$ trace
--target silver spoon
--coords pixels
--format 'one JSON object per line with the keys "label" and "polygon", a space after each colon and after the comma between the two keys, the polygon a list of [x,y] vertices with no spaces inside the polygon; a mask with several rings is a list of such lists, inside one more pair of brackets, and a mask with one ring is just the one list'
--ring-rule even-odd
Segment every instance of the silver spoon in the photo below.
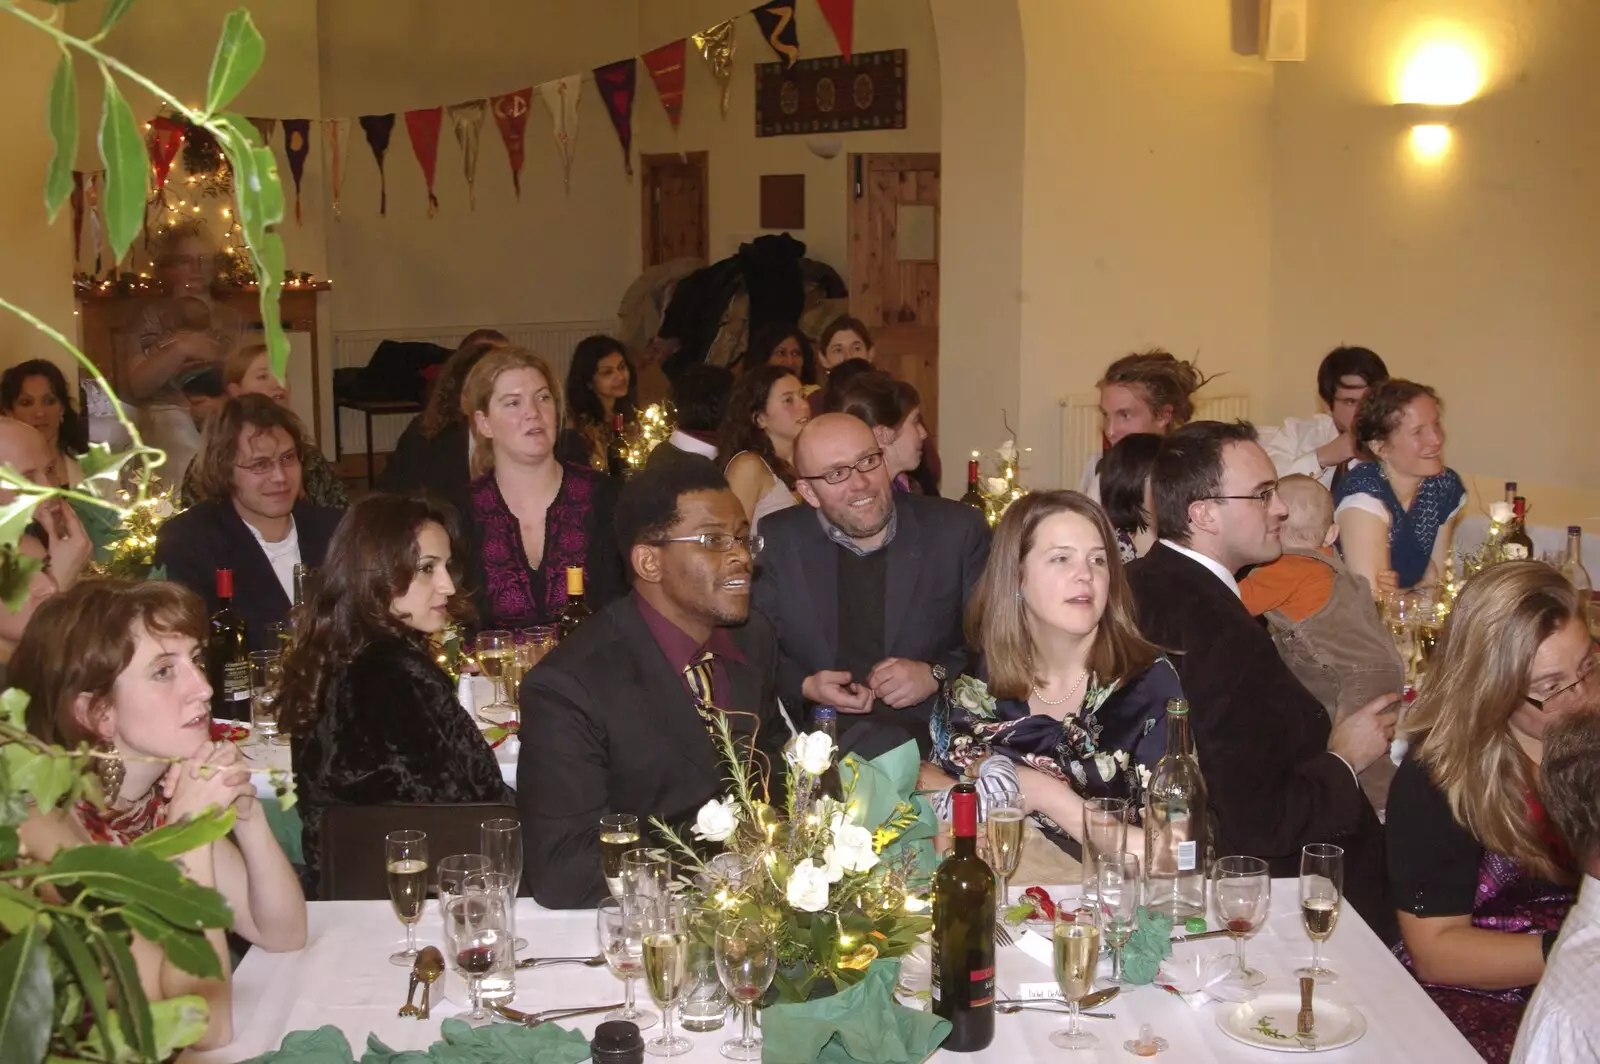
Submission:
{"label": "silver spoon", "polygon": [[498,1004],[488,1004],[491,1010],[508,1021],[531,1028],[547,1023],[600,1012],[607,1012],[623,1008],[623,1003],[619,1002],[613,1004],[562,1009],[552,1009],[534,1013],[525,1013],[510,1007]]}
{"label": "silver spoon", "polygon": [[518,961],[516,967],[520,969],[524,969],[559,964],[581,964],[590,968],[603,967],[606,963],[604,955],[582,956],[536,958],[530,957]]}
{"label": "silver spoon", "polygon": [[[1002,1002],[996,1004],[997,1010],[1004,1014],[1012,1014],[1023,1011],[1034,1011],[1066,1015],[1071,1011],[1063,1005],[1053,1005],[1047,1002],[1041,1001],[1036,1003]],[[1115,1014],[1079,1010],[1078,1014],[1082,1017],[1100,1019],[1115,1019]]]}

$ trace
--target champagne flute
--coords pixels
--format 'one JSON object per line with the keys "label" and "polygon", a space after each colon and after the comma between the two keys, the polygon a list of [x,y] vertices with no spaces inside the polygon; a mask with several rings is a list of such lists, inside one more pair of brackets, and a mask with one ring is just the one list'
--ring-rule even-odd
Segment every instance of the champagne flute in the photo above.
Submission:
{"label": "champagne flute", "polygon": [[1127,833],[1128,801],[1121,798],[1089,798],[1084,800],[1082,834],[1082,867],[1080,899],[1083,903],[1092,903],[1095,897],[1096,885],[1096,860],[1103,853],[1118,854],[1127,851]]}
{"label": "champagne flute", "polygon": [[1100,1044],[1096,1036],[1081,1029],[1080,1001],[1092,991],[1100,949],[1100,932],[1093,909],[1068,910],[1063,905],[1057,909],[1053,932],[1055,973],[1060,991],[1069,1004],[1070,1015],[1069,1028],[1051,1033],[1050,1042],[1057,1047],[1071,1050],[1090,1049]]}
{"label": "champagne flute", "polygon": [[[520,881],[523,870],[522,847],[522,832],[519,820],[511,818],[494,818],[482,822],[480,826],[480,838],[482,850],[489,860],[489,870],[508,876],[510,880],[510,894],[513,899],[520,893]],[[525,950],[529,943],[523,938],[515,935],[515,915],[512,913],[513,950]]]}
{"label": "champagne flute", "polygon": [[633,897],[603,899],[597,910],[597,926],[600,948],[613,974],[623,979],[625,984],[625,1003],[623,1008],[608,1014],[606,1020],[629,1020],[642,1030],[654,1025],[657,1018],[654,1013],[635,1008],[634,979],[644,972],[643,957],[644,944],[654,903],[652,899]]}
{"label": "champagne flute", "polygon": [[624,891],[625,895],[657,899],[666,896],[671,874],[670,854],[663,848],[634,848],[623,855],[623,871]]}
{"label": "champagne flute", "polygon": [[989,862],[998,879],[1000,909],[1004,909],[1009,903],[1009,880],[1019,866],[1024,837],[1025,812],[1020,796],[1006,795],[989,800],[986,809],[986,830],[989,846]]}
{"label": "champagne flute", "polygon": [[1331,936],[1338,918],[1342,897],[1344,850],[1339,846],[1328,844],[1309,844],[1303,847],[1299,884],[1302,918],[1312,945],[1311,965],[1295,971],[1298,978],[1311,978],[1320,983],[1331,983],[1337,981],[1337,972],[1320,964],[1320,942]]}
{"label": "champagne flute", "polygon": [[419,952],[416,942],[415,926],[420,918],[427,891],[428,855],[427,834],[418,830],[398,830],[385,835],[386,867],[390,899],[397,916],[405,928],[407,941],[405,949],[390,956],[389,961],[397,966],[412,967]]}
{"label": "champagne flute", "polygon": [[690,1040],[673,1032],[672,1010],[687,987],[688,979],[688,941],[686,913],[670,898],[661,898],[653,905],[643,946],[643,962],[647,985],[652,999],[662,1011],[663,1029],[661,1035],[645,1044],[645,1052],[657,1056],[676,1056],[687,1052],[693,1047]]}
{"label": "champagne flute", "polygon": [[[489,630],[478,633],[475,644],[476,656],[484,675],[490,679],[492,686],[492,701],[479,709],[479,719],[485,723],[496,724],[504,723],[506,712],[516,709],[506,696],[504,681],[508,672],[513,668],[515,652],[512,633],[502,630]],[[485,711],[497,711],[492,716]]]}
{"label": "champagne flute", "polygon": [[446,913],[447,941],[455,955],[457,969],[467,978],[471,1012],[459,1018],[474,1025],[496,1020],[495,1014],[484,1008],[481,987],[483,977],[507,965],[510,942],[507,908],[499,891],[474,889],[469,885],[466,892],[450,899]]}
{"label": "champagne flute", "polygon": [[1245,938],[1262,927],[1270,907],[1271,881],[1268,866],[1264,860],[1248,856],[1228,856],[1217,860],[1213,873],[1213,900],[1217,916],[1234,939],[1237,961],[1235,978],[1247,986],[1257,986],[1266,981],[1264,974],[1248,966],[1245,954]]}
{"label": "champagne flute", "polygon": [[625,854],[637,848],[641,838],[639,819],[635,814],[615,813],[604,815],[601,819],[599,831],[599,846],[603,875],[612,897],[620,898],[626,894],[622,864]]}
{"label": "champagne flute", "polygon": [[1103,853],[1097,861],[1097,906],[1102,939],[1112,948],[1112,973],[1105,983],[1112,986],[1123,985],[1123,950],[1135,929],[1140,896],[1141,868],[1139,857],[1131,853]]}
{"label": "champagne flute", "polygon": [[730,1059],[744,1061],[759,1061],[762,1055],[763,1039],[751,1029],[754,1005],[766,992],[776,974],[777,950],[773,938],[761,925],[752,921],[729,920],[718,929],[714,949],[719,977],[734,1001],[742,1007],[742,1035],[737,1039],[730,1039],[720,1047],[721,1054]]}

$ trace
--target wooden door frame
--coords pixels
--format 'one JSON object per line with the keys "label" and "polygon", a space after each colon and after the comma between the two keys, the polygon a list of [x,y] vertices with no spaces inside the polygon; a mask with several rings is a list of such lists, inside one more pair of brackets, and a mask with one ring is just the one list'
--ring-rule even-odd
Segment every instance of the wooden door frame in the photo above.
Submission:
{"label": "wooden door frame", "polygon": [[645,268],[649,268],[653,239],[653,220],[650,194],[653,187],[652,171],[659,167],[688,164],[696,168],[700,175],[702,231],[707,262],[712,261],[709,226],[709,151],[696,151],[685,153],[640,154],[641,192],[641,262]]}

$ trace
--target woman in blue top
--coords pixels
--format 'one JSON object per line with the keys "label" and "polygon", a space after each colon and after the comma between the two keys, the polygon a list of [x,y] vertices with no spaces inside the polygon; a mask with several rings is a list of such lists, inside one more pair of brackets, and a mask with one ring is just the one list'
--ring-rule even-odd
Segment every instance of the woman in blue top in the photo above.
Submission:
{"label": "woman in blue top", "polygon": [[1353,467],[1334,487],[1339,537],[1347,568],[1366,579],[1376,594],[1434,584],[1440,579],[1448,559],[1456,523],[1464,507],[1466,491],[1459,475],[1444,465],[1443,450],[1446,437],[1441,418],[1441,404],[1432,388],[1406,380],[1392,379],[1371,388],[1352,427],[1358,449],[1370,459]]}

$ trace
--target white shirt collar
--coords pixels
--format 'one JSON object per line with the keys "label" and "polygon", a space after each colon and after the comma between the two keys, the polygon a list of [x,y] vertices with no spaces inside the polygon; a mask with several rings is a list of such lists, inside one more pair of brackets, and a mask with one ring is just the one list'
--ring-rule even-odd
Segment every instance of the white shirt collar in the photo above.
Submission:
{"label": "white shirt collar", "polygon": [[716,446],[703,441],[680,430],[675,429],[667,442],[681,450],[714,459],[717,454]]}
{"label": "white shirt collar", "polygon": [[1216,575],[1236,597],[1240,597],[1239,585],[1233,575],[1221,563],[1210,557],[1167,539],[1160,539],[1160,543],[1170,549],[1198,563]]}

